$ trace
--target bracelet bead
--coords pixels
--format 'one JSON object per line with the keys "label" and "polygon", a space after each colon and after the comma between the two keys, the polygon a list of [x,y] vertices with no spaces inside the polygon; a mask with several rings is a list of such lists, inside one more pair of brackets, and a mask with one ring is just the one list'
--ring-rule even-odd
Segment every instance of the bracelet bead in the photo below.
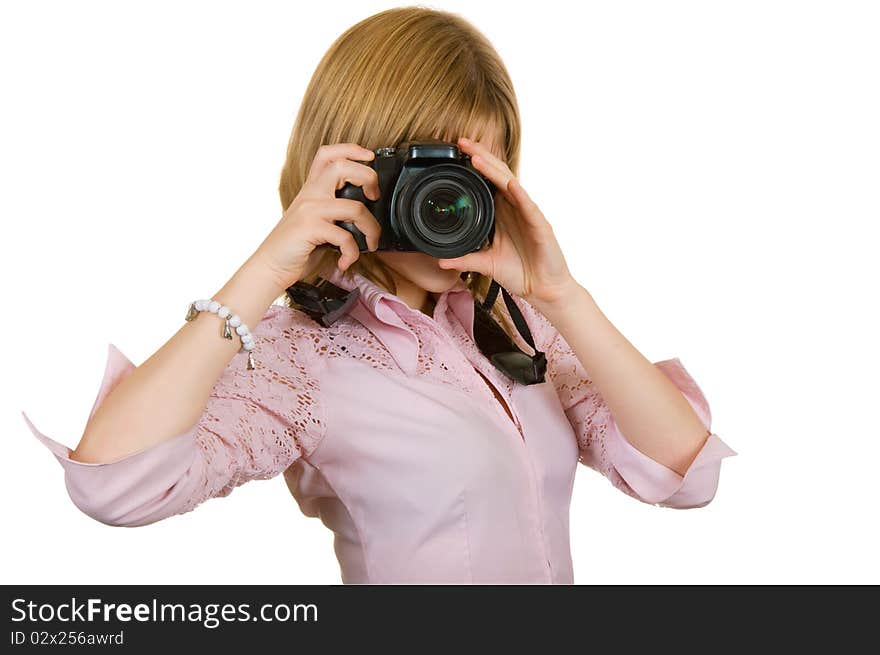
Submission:
{"label": "bracelet bead", "polygon": [[185,318],[188,322],[194,320],[200,311],[209,311],[216,314],[225,321],[221,336],[227,339],[231,339],[232,327],[240,338],[241,346],[239,352],[247,352],[246,369],[251,370],[256,369],[252,351],[255,347],[254,337],[247,326],[238,315],[232,314],[232,309],[213,299],[198,299],[190,304]]}

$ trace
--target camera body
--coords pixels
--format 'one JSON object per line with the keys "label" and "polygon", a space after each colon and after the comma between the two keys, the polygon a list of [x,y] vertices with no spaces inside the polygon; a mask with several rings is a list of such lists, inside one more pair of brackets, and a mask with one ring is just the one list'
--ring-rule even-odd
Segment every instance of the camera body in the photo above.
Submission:
{"label": "camera body", "polygon": [[[361,188],[348,182],[336,192],[336,196],[360,201],[366,205],[382,227],[378,250],[419,251],[440,258],[453,258],[481,249],[487,240],[491,243],[495,228],[494,184],[472,166],[469,155],[461,152],[457,145],[440,141],[415,141],[376,149],[374,160],[365,163],[377,172],[380,196],[376,202],[366,198]],[[352,233],[362,253],[368,250],[365,237],[352,222],[334,221]]]}

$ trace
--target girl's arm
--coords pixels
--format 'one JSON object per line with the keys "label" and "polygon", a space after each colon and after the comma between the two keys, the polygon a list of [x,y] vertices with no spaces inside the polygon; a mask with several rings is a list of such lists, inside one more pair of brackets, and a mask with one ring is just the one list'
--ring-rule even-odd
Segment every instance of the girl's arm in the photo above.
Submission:
{"label": "girl's arm", "polygon": [[[86,463],[102,463],[112,461],[162,442],[194,425],[204,410],[210,391],[241,345],[237,334],[231,340],[220,338],[223,322],[219,317],[208,312],[200,312],[194,321],[187,322],[155,353],[118,383],[89,419],[78,446],[70,454],[71,459]],[[273,276],[252,256],[212,298],[231,308],[249,327],[255,329],[269,306],[284,290],[275,285]]]}
{"label": "girl's arm", "polygon": [[254,333],[256,370],[246,370],[239,338],[221,339],[222,320],[204,311],[187,323],[139,368],[111,346],[107,369],[81,441],[74,451],[40,433],[24,415],[32,431],[54,454],[65,470],[66,487],[75,504],[91,517],[112,525],[141,525],[192,509],[208,498],[226,494],[249,479],[274,477],[322,440],[324,427],[320,406],[319,362],[314,361],[311,320],[303,312],[269,306],[286,288],[301,278],[317,245],[328,243],[341,249],[337,265],[343,270],[359,257],[359,248],[351,233],[335,224],[336,219],[352,220],[366,237],[371,250],[377,247],[380,227],[364,203],[335,197],[334,192],[346,180],[363,186],[371,197],[379,197],[376,171],[359,162],[374,156],[373,152],[354,143],[321,146],[313,159],[306,182],[260,247],[213,298],[238,314]]}
{"label": "girl's arm", "polygon": [[[648,454],[623,434],[618,409],[613,410],[596,375],[584,365],[593,359],[581,356],[544,313],[519,296],[512,296],[529,323],[538,348],[547,356],[546,384],[552,385],[559,399],[561,407],[572,426],[577,441],[580,461],[604,475],[616,488],[641,501],[660,506],[684,509],[704,506],[714,498],[718,485],[722,459],[738,454],[711,431],[711,412],[704,394],[678,358],[649,363],[648,381],[662,375],[661,393],[665,394],[671,384],[673,391],[673,416],[690,411],[698,420],[703,430],[694,454],[687,453],[679,463],[671,460],[682,447],[680,441],[661,432],[654,437],[651,415],[638,416],[637,421],[646,439],[658,449]],[[632,407],[639,399],[650,404],[646,412],[658,411],[665,415],[657,419],[661,425],[670,418],[662,406],[663,400],[640,388],[644,369],[640,368],[633,378],[625,379],[613,369],[610,376],[618,391],[623,387],[625,411],[639,413],[639,407]],[[615,367],[614,346],[598,341],[599,330],[587,338],[589,348],[608,348],[610,352],[599,352],[600,366]],[[577,314],[573,311],[570,317],[558,320],[576,342],[594,327],[590,322],[568,323]],[[688,411],[681,410],[679,398],[688,404]],[[620,394],[615,397],[615,407],[621,406]],[[608,321],[603,316],[593,316],[596,321]],[[634,394],[636,401],[629,401],[628,394]],[[655,410],[654,403],[661,403],[661,409]]]}
{"label": "girl's arm", "polygon": [[616,423],[628,442],[641,452],[683,476],[707,441],[711,431],[700,419],[692,406],[672,380],[640,353],[615,327],[601,311],[589,292],[574,281],[571,288],[556,305],[535,303],[535,307],[549,320],[576,355],[610,409]]}
{"label": "girl's arm", "polygon": [[[70,449],[39,431],[24,414],[32,433],[53,453],[64,470],[65,485],[72,502],[88,516],[112,526],[140,526],[192,510],[207,499],[226,495],[249,480],[273,478],[293,464],[300,457],[309,454],[323,438],[325,426],[321,389],[322,360],[315,355],[313,322],[304,312],[273,304],[254,328],[256,369],[247,370],[245,353],[235,355],[214,384],[196,419],[181,431],[131,453],[99,463],[84,462],[72,459]],[[91,413],[92,417],[122,384],[138,369],[111,343],[105,373]],[[208,337],[225,342],[216,332]]]}

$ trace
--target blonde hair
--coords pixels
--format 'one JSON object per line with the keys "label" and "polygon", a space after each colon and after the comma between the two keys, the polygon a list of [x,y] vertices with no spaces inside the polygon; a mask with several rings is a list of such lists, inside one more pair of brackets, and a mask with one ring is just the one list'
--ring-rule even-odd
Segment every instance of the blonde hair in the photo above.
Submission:
{"label": "blonde hair", "polygon": [[[490,42],[473,25],[454,13],[418,6],[386,9],[351,26],[335,40],[320,61],[308,85],[290,136],[279,186],[282,207],[286,210],[303,186],[311,163],[320,145],[349,142],[371,149],[419,139],[437,139],[454,142],[458,136],[472,134],[480,141],[492,129],[509,168],[517,176],[520,148],[520,117],[514,90],[506,67]],[[394,294],[397,287],[389,270],[374,253],[363,252],[345,273],[356,272]],[[302,280],[313,284],[329,266],[335,266],[339,254],[327,244],[317,247]],[[473,271],[464,280],[476,299],[484,299],[490,279]],[[496,301],[493,311],[502,328],[514,339],[518,336],[502,309],[503,303]],[[288,291],[284,296],[286,305],[296,305]]]}

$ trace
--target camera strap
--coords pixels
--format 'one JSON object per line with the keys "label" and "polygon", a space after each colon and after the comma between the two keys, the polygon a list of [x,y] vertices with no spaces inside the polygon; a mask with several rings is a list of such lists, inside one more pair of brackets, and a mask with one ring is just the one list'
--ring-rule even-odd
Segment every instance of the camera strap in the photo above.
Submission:
{"label": "camera strap", "polygon": [[534,351],[534,355],[529,355],[521,350],[493,320],[498,332],[504,335],[502,338],[507,351],[501,351],[498,346],[486,346],[477,344],[484,352],[489,351],[487,355],[496,367],[513,379],[524,384],[544,383],[547,363],[545,352],[538,350],[526,320],[508,291],[493,278],[488,289],[485,300],[481,303],[475,302],[475,329],[477,322],[477,314],[483,314],[487,317],[497,298],[499,290],[501,291],[505,304],[517,330],[524,340]]}
{"label": "camera strap", "polygon": [[314,320],[327,328],[349,311],[360,296],[360,288],[354,287],[350,292],[323,278],[319,278],[315,286],[299,280],[286,290],[301,309]]}

